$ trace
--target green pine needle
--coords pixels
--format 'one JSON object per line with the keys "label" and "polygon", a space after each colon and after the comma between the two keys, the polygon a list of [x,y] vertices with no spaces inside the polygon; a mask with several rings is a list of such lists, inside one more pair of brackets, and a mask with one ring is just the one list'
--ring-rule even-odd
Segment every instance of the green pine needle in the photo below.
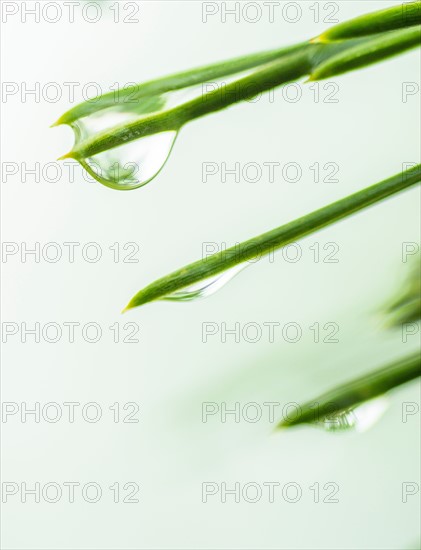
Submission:
{"label": "green pine needle", "polygon": [[[112,92],[76,106],[65,114],[53,125],[72,124],[78,120],[112,107],[129,111],[138,116],[133,120],[76,141],[73,150],[59,158],[72,158],[80,161],[129,142],[157,133],[178,130],[188,122],[248,99],[276,87],[307,76],[309,81],[329,78],[376,63],[420,45],[420,2],[396,6],[358,18],[334,27],[315,39],[288,47],[250,55],[190,70],[126,88],[117,92]],[[234,75],[238,78],[220,89],[203,92],[199,91],[196,97],[171,108],[164,107],[149,113],[135,108],[137,103],[172,92]]]}
{"label": "green pine needle", "polygon": [[137,293],[130,301],[124,311],[131,309],[155,300],[163,299],[182,289],[216,275],[222,272],[286,245],[370,206],[410,187],[421,181],[421,164],[406,171],[360,191],[275,229],[228,249],[188,265],[154,282]]}
{"label": "green pine needle", "polygon": [[304,424],[320,423],[327,419],[334,419],[336,414],[352,409],[369,400],[378,397],[391,390],[420,376],[421,372],[421,354],[417,352],[406,357],[402,358],[384,367],[341,385],[305,403],[298,408],[298,414],[284,419],[278,424],[277,428],[284,428]]}

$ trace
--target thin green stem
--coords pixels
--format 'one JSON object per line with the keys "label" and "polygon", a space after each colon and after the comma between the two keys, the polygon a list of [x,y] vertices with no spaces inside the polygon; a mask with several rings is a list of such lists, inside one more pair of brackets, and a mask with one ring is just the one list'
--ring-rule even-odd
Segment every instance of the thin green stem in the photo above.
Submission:
{"label": "thin green stem", "polygon": [[[130,111],[138,116],[136,120],[115,126],[82,140],[77,139],[72,151],[62,157],[81,160],[146,136],[162,132],[179,130],[186,123],[199,117],[216,112],[238,102],[246,100],[268,90],[306,76],[312,81],[324,79],[367,66],[403,52],[420,44],[421,32],[419,25],[421,18],[420,9],[421,1],[412,7],[395,6],[337,25],[316,39],[289,47],[253,54],[179,73],[106,94],[91,102],[86,102],[65,113],[55,124],[70,124],[82,118],[114,106],[123,111]],[[216,80],[237,74],[237,79],[227,85],[217,81],[217,89],[205,92],[198,90],[196,97],[172,108],[162,108],[163,101],[156,101],[156,110],[140,109],[139,104],[147,98],[161,98],[163,94]],[[244,77],[244,71],[252,71]]]}
{"label": "thin green stem", "polygon": [[233,104],[253,97],[257,94],[306,75],[311,68],[309,50],[315,48],[309,44],[305,44],[287,55],[283,56],[278,60],[261,66],[250,75],[238,79],[225,86],[216,88],[174,108],[144,117],[140,120],[125,124],[95,136],[89,140],[84,141],[74,148],[68,156],[78,160],[89,157],[124,143],[161,132],[177,130],[186,123],[200,117],[223,109]]}
{"label": "thin green stem", "polygon": [[377,35],[371,36],[363,41],[349,41],[345,42],[349,47],[330,56],[326,60],[319,63],[313,68],[309,80],[313,81],[325,79],[367,66],[376,62],[393,56],[420,45],[421,35],[421,29],[417,27],[384,33]]}
{"label": "thin green stem", "polygon": [[401,385],[413,380],[421,375],[421,353],[416,352],[377,370],[341,385],[305,403],[298,408],[298,413],[284,419],[278,424],[278,428],[295,426],[300,424],[321,422],[327,418],[333,417],[336,413],[351,409],[369,400],[379,396]]}
{"label": "thin green stem", "polygon": [[181,289],[208,278],[216,275],[237,265],[256,258],[304,237],[322,228],[340,220],[406,189],[421,181],[421,164],[408,170],[358,192],[259,236],[248,240],[234,247],[188,265],[156,281],[137,293],[131,300],[125,309],[130,309],[155,300],[162,299]]}
{"label": "thin green stem", "polygon": [[241,77],[227,85],[222,86],[205,93],[201,93],[195,98],[176,107],[147,115],[143,115],[137,120],[114,127],[75,144],[74,149],[61,158],[73,158],[77,160],[88,158],[107,150],[156,133],[179,130],[184,124],[195,119],[223,109],[231,105],[251,98],[261,93],[310,74],[309,80],[319,80],[359,68],[395,55],[418,45],[421,37],[419,29],[404,29],[399,31],[391,32],[377,36],[329,44],[305,43],[278,52],[278,58],[268,63],[266,56],[261,64],[256,66],[251,74]]}
{"label": "thin green stem", "polygon": [[342,40],[405,28],[421,24],[421,2],[417,1],[395,6],[364,15],[334,26],[315,39],[315,41],[328,42],[333,41]]}
{"label": "thin green stem", "polygon": [[215,63],[181,72],[138,84],[129,85],[119,90],[113,91],[77,105],[62,115],[53,125],[70,124],[80,118],[85,117],[104,109],[114,106],[118,103],[128,106],[137,104],[149,96],[159,95],[200,84],[204,82],[218,79],[249,70],[278,59],[301,48],[303,44],[298,44],[292,46],[280,48],[239,57],[233,59]]}

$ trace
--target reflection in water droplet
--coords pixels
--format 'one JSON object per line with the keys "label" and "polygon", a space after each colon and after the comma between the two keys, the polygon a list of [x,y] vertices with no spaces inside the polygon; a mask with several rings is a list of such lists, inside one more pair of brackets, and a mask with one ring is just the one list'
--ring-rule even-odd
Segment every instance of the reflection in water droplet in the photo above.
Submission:
{"label": "reflection in water droplet", "polygon": [[104,185],[119,190],[129,190],[138,188],[146,184],[157,175],[164,165],[172,149],[177,133],[178,132],[164,132],[145,137],[106,151],[80,161],[80,163],[91,176]]}
{"label": "reflection in water droplet", "polygon": [[232,279],[237,274],[250,264],[246,262],[247,263],[239,264],[228,270],[215,276],[210,277],[192,285],[161,298],[164,300],[177,301],[189,301],[210,296],[216,292]]}
{"label": "reflection in water droplet", "polygon": [[347,409],[327,415],[320,421],[314,423],[328,431],[339,431],[354,430],[360,433],[364,432],[374,425],[383,415],[388,406],[389,402],[385,395],[377,398],[367,401],[353,408]]}

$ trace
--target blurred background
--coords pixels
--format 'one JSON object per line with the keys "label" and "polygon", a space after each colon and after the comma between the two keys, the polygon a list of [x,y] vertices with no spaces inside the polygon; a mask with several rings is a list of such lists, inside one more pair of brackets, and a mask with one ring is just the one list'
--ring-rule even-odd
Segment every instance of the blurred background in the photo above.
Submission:
{"label": "blurred background", "polygon": [[[62,113],[84,99],[87,83],[98,83],[102,92],[215,61],[295,43],[316,35],[332,23],[395,4],[381,1],[260,3],[183,2],[127,2],[99,3],[101,17],[98,21],[83,3],[75,7],[73,24],[65,11],[56,24],[44,16],[22,18],[23,3],[13,3],[1,32],[3,96],[2,113],[2,238],[15,252],[3,258],[2,318],[12,332],[3,346],[2,397],[15,413],[3,416],[3,478],[12,493],[3,505],[3,547],[13,549],[256,549],[400,549],[419,548],[419,494],[402,499],[403,483],[419,489],[420,413],[403,418],[408,402],[419,408],[420,390],[418,381],[392,392],[386,414],[367,432],[328,433],[310,426],[275,433],[284,405],[303,402],[343,382],[417,349],[419,333],[403,341],[401,331],[387,328],[383,310],[403,285],[409,266],[402,258],[403,243],[419,243],[420,189],[411,190],[300,241],[300,259],[289,262],[281,252],[246,269],[211,298],[189,303],[156,302],[121,316],[120,312],[135,292],[162,275],[202,257],[203,243],[231,246],[399,172],[404,164],[420,162],[420,92],[402,99],[404,83],[420,85],[420,54],[416,51],[314,87],[299,85],[300,99],[291,102],[280,90],[191,123],[181,130],[164,170],[144,188],[122,193],[85,179],[77,163],[56,163],[56,159],[71,148],[74,138],[69,127],[48,128]],[[64,256],[57,263],[21,254],[22,250],[55,242],[63,252],[67,243],[78,243],[73,263]],[[55,344],[42,337],[42,326],[78,322],[73,343],[65,335]],[[21,415],[23,409],[56,402],[64,417],[55,422]],[[252,162],[262,167],[261,179],[221,177],[222,163],[229,169]],[[224,482],[229,489],[252,482],[265,490],[258,501],[222,494]],[[46,484],[78,483],[72,503],[66,493],[55,503],[41,492]],[[85,341],[79,328],[94,322],[103,330],[98,343]],[[80,250],[93,241],[103,252],[98,262],[85,261]],[[97,403],[102,413],[98,422],[88,422],[80,412],[87,403]],[[96,503],[80,493],[86,483],[97,483],[103,494]],[[300,326],[300,336],[295,344],[282,336],[282,328],[290,322]],[[287,182],[281,169],[290,162],[300,166],[301,178]],[[40,342],[29,336],[22,342],[22,323],[41,326]],[[41,486],[40,503],[32,495],[22,502],[22,483]],[[248,420],[243,406],[255,402],[264,414],[255,422]],[[63,95],[57,102],[43,96],[49,83],[58,83]],[[261,338],[244,337],[243,328],[248,322],[263,329]],[[302,491],[295,503],[281,491],[290,482]],[[324,342],[327,322],[338,326],[337,342]],[[218,173],[202,181],[203,163],[216,163]],[[322,502],[332,492],[323,486],[336,483],[338,502]],[[74,423],[64,416],[68,402],[77,403]],[[137,243],[133,264],[122,261],[130,251],[125,243]],[[272,182],[263,163],[280,162]],[[278,483],[271,503],[265,484]],[[203,483],[216,490],[204,503]],[[223,336],[224,327],[232,330],[239,322],[240,334]],[[204,403],[212,403],[214,414],[203,417]],[[276,323],[273,341],[268,338],[267,323]],[[269,419],[267,402],[276,403],[274,419]],[[238,417],[223,414],[224,407],[241,411]],[[240,10],[237,18],[222,13],[224,8]],[[216,328],[204,342],[204,325]],[[65,83],[76,83],[72,99]],[[122,502],[133,491],[138,502]],[[136,342],[123,342],[133,329]],[[26,174],[24,168],[38,170],[41,176]],[[55,182],[54,165],[63,168]],[[138,422],[123,422],[131,412]],[[319,323],[320,339],[315,339],[315,323]],[[321,497],[316,499],[314,485],[319,484]],[[53,162],[48,178],[42,171]]]}

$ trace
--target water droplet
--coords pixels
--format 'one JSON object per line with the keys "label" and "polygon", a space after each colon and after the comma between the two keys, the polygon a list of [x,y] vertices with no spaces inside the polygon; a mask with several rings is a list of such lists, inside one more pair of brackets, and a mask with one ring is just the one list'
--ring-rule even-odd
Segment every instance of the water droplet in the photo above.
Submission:
{"label": "water droplet", "polygon": [[[158,133],[135,140],[86,158],[78,160],[83,167],[93,178],[106,186],[120,190],[126,190],[135,189],[144,185],[156,176],[165,164],[173,146],[178,132],[173,130]],[[74,132],[76,146],[85,140],[94,138],[97,134],[107,131],[111,131],[115,127],[141,120],[144,117],[178,105],[199,91],[188,88],[182,90],[155,96],[140,98],[134,97],[130,100],[108,106],[76,120],[70,124]]]}
{"label": "water droplet", "polygon": [[[171,130],[158,133],[134,140],[86,158],[77,159],[86,171],[96,180],[106,186],[120,190],[129,190],[138,188],[148,183],[160,172],[169,156],[179,130]],[[124,96],[124,101],[116,98],[115,103],[110,104],[110,99],[104,104],[99,104],[97,110],[70,123],[75,135],[75,147],[103,132],[112,132],[113,129],[178,106],[192,99],[199,97],[203,98],[206,93],[218,89],[223,90],[226,84],[251,72],[245,71],[220,81],[208,83],[201,83],[156,95],[141,97],[142,87],[134,91],[132,96]]]}
{"label": "water droplet", "polygon": [[[84,159],[78,160],[84,169],[96,180],[108,187],[121,190],[135,189],[144,185],[154,178],[164,165],[170,153],[177,134],[176,130],[154,134],[138,140],[132,141]],[[87,139],[93,138],[96,134],[110,130],[114,127],[129,123],[161,110],[167,103],[165,96],[156,96],[129,103],[117,103],[113,106],[102,109],[87,116],[76,120],[70,124],[75,134],[75,146]]]}
{"label": "water droplet", "polygon": [[138,188],[146,184],[154,178],[163,167],[170,153],[177,135],[175,131],[163,132],[139,139],[79,161],[86,171],[100,183],[111,188],[121,190],[129,190]]}
{"label": "water droplet", "polygon": [[314,424],[322,427],[328,431],[341,431],[354,430],[360,433],[367,431],[370,428],[382,417],[389,405],[389,402],[385,395],[377,398],[369,400],[355,407],[332,413],[323,418]]}
{"label": "water droplet", "polygon": [[178,301],[189,301],[210,296],[216,292],[232,279],[237,274],[250,264],[248,263],[243,263],[237,265],[230,269],[224,272],[208,278],[164,297],[163,300]]}

